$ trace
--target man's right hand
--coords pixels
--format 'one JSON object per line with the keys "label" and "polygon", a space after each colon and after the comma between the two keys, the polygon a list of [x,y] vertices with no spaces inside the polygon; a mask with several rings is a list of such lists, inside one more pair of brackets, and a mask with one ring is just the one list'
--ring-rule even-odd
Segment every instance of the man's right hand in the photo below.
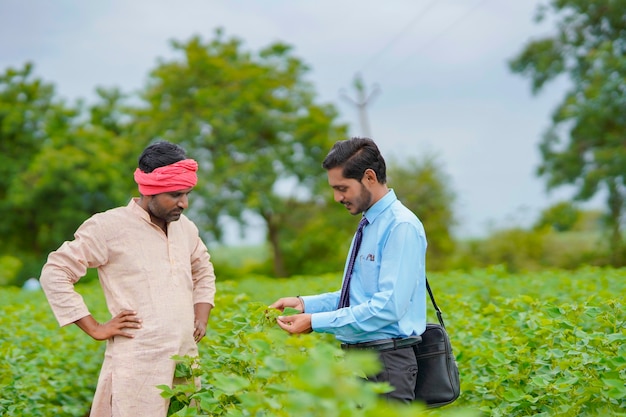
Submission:
{"label": "man's right hand", "polygon": [[299,297],[287,297],[281,298],[268,307],[273,308],[280,310],[282,312],[286,308],[293,308],[300,311],[301,313],[304,312],[304,305],[302,301]]}
{"label": "man's right hand", "polygon": [[133,338],[133,334],[124,330],[127,329],[140,329],[141,327],[142,320],[137,317],[137,311],[124,310],[104,324],[98,323],[91,315],[83,317],[75,322],[75,324],[94,339],[97,340],[107,340],[115,336],[119,336]]}

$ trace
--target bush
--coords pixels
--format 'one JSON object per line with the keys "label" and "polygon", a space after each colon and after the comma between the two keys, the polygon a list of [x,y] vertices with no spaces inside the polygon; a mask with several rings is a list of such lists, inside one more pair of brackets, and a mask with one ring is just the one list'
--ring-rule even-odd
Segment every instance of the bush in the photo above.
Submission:
{"label": "bush", "polygon": [[14,284],[17,276],[23,265],[21,261],[17,258],[9,255],[0,256],[0,286],[4,286]]}

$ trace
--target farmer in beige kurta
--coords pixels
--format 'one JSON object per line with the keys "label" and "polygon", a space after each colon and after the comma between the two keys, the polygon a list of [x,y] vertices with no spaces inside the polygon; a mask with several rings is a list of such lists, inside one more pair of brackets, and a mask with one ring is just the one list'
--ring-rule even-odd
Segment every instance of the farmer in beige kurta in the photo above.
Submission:
{"label": "farmer in beige kurta", "polygon": [[[51,253],[41,275],[41,283],[60,326],[75,323],[96,340],[106,340],[106,351],[91,411],[92,417],[166,417],[168,405],[156,387],[161,384],[172,385],[175,365],[172,355],[198,355],[196,343],[205,335],[208,317],[214,304],[215,276],[207,249],[199,236],[198,229],[182,212],[187,206],[187,196],[196,183],[197,162],[185,158],[182,148],[167,142],[159,142],[146,148],[139,161],[139,169],[134,173],[142,197],[130,201],[128,205],[94,215],[80,226],[73,241],[66,242],[56,251]],[[81,296],[74,289],[74,285],[86,272],[87,268],[97,268],[100,281],[112,319],[105,323],[98,323],[91,315]]]}

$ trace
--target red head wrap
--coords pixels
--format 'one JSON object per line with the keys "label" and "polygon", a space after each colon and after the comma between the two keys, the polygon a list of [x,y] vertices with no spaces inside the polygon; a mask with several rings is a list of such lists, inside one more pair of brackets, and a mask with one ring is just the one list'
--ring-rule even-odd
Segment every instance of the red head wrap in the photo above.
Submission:
{"label": "red head wrap", "polygon": [[198,165],[196,161],[192,159],[185,159],[166,166],[161,167],[154,169],[151,173],[146,173],[137,168],[134,173],[134,177],[135,181],[138,185],[139,191],[142,195],[154,195],[162,193],[176,191],[193,187],[197,184],[197,173]]}

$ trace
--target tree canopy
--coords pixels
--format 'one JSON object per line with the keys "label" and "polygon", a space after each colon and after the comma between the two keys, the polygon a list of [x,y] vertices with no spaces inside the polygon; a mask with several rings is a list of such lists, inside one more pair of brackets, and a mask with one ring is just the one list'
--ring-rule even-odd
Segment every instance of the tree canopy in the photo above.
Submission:
{"label": "tree canopy", "polygon": [[239,39],[225,39],[221,31],[217,31],[215,38],[207,42],[196,36],[186,43],[172,42],[173,47],[182,56],[161,63],[152,71],[142,97],[146,105],[137,113],[136,133],[146,140],[163,139],[182,144],[200,164],[200,178],[195,193],[193,211],[205,230],[218,239],[222,234],[221,218],[228,216],[244,224],[244,213],[254,213],[264,220],[275,261],[275,272],[279,275],[285,274],[279,242],[279,229],[289,208],[287,200],[313,201],[321,192],[326,173],[319,167],[326,153],[337,139],[345,139],[346,127],[336,121],[338,114],[333,105],[317,103],[314,87],[304,78],[309,68],[292,54],[291,47],[281,43],[275,43],[255,53],[244,50]]}
{"label": "tree canopy", "polygon": [[553,0],[538,10],[537,20],[541,21],[548,16],[555,17],[556,31],[552,35],[530,41],[510,63],[511,70],[530,79],[533,92],[540,92],[546,84],[561,76],[568,76],[571,86],[552,115],[552,123],[540,144],[542,161],[537,174],[546,178],[548,190],[568,184],[576,189],[575,199],[586,201],[602,191],[607,195],[606,203],[611,233],[613,263],[618,265],[626,263],[621,227],[626,209],[626,2],[619,0]]}
{"label": "tree canopy", "polygon": [[27,205],[22,205],[24,195],[29,189],[37,186],[36,180],[30,177],[29,170],[37,169],[35,158],[46,146],[52,137],[65,135],[77,113],[54,98],[55,91],[53,86],[44,82],[33,75],[33,65],[27,62],[22,69],[8,68],[0,77],[0,218],[0,233],[3,237],[1,245],[4,250],[11,250],[38,247],[38,225]]}
{"label": "tree canopy", "polygon": [[136,167],[137,150],[123,133],[122,96],[118,90],[98,90],[98,102],[88,109],[81,103],[70,106],[56,98],[54,86],[34,76],[32,63],[19,69],[9,68],[0,77],[0,215],[3,219],[0,223],[0,250],[8,256],[20,255],[23,267],[22,278],[38,275],[42,257],[71,237],[75,229],[91,214],[116,206],[126,200],[133,186],[132,179],[126,174]]}
{"label": "tree canopy", "polygon": [[[200,165],[199,178],[189,212],[209,244],[223,237],[226,217],[237,220],[244,227],[251,213],[263,220],[271,255],[271,273],[278,276],[341,271],[356,223],[332,198],[322,160],[335,142],[347,138],[347,126],[338,121],[338,112],[332,104],[319,102],[313,85],[307,80],[308,66],[293,54],[292,47],[278,42],[254,52],[245,50],[240,39],[224,37],[220,30],[209,42],[196,36],[185,42],[172,41],[175,57],[160,61],[150,72],[147,84],[136,94],[128,95],[116,89],[97,89],[95,102],[89,105],[82,101],[70,105],[56,97],[54,86],[34,76],[31,63],[20,69],[9,68],[0,77],[0,211],[2,216],[0,250],[0,282],[22,282],[30,276],[37,276],[47,253],[71,238],[78,225],[93,214],[125,203],[138,193],[132,177],[141,149],[160,138],[181,144]],[[454,197],[436,160],[428,157],[422,160],[388,164],[390,183],[402,201],[424,221],[429,241],[429,268],[440,269],[454,247],[450,231],[454,224],[452,204]]]}

